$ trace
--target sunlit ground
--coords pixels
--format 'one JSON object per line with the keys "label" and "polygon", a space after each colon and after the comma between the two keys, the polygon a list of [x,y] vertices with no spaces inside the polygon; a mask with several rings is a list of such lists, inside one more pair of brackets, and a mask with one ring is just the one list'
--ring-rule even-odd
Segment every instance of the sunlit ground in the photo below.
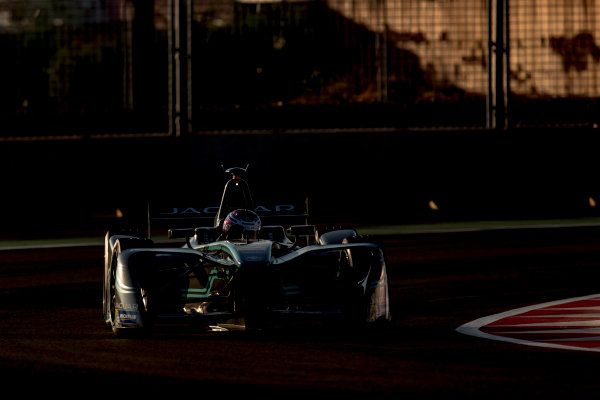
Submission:
{"label": "sunlit ground", "polygon": [[[581,227],[600,226],[600,217],[588,218],[519,220],[496,220],[476,221],[410,224],[398,225],[366,225],[357,227],[358,233],[364,235],[394,235],[445,232],[476,231],[507,229],[545,228],[566,227]],[[0,248],[4,249],[17,247],[22,249],[44,247],[102,245],[104,241],[103,235],[96,237],[70,237],[46,239],[18,240],[12,239],[0,240]],[[154,236],[153,240],[157,242],[168,242],[167,236]]]}
{"label": "sunlit ground", "polygon": [[431,223],[381,226],[367,226],[359,228],[359,233],[366,234],[380,235],[437,232],[468,231],[482,230],[503,229],[544,228],[560,227],[595,226],[600,226],[600,218],[575,218],[572,219],[508,220],[472,221],[464,222],[455,222]]}

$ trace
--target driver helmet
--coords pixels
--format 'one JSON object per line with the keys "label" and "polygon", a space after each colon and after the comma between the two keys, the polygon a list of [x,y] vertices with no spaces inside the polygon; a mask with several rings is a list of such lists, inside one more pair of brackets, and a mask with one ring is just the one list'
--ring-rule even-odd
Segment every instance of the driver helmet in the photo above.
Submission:
{"label": "driver helmet", "polygon": [[228,214],[223,223],[223,232],[228,239],[257,239],[261,226],[261,222],[259,216],[253,211],[245,209],[237,209]]}

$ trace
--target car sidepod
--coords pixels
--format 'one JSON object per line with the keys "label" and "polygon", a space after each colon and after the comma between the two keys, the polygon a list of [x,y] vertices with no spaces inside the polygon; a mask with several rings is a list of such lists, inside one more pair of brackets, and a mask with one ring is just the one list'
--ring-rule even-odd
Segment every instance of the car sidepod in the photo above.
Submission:
{"label": "car sidepod", "polygon": [[275,310],[283,314],[319,316],[338,316],[349,322],[362,324],[380,321],[389,321],[391,317],[389,303],[389,288],[384,253],[375,243],[346,243],[344,244],[320,245],[309,246],[274,260],[273,264],[280,276],[281,288]]}

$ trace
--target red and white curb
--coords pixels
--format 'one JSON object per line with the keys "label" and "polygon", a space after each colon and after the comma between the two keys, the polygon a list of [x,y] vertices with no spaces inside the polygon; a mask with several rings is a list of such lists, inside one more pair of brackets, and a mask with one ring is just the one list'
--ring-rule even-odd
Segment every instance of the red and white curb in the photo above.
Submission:
{"label": "red and white curb", "polygon": [[600,352],[600,294],[592,295],[550,302],[521,308],[481,318],[465,324],[455,329],[460,333],[489,339],[533,346]]}

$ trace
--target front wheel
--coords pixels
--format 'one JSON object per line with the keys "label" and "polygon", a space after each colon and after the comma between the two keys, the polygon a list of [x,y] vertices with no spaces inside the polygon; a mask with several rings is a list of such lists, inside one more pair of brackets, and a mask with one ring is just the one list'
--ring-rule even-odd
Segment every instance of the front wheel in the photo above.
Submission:
{"label": "front wheel", "polygon": [[140,337],[148,335],[149,329],[145,327],[137,327],[125,328],[121,326],[121,321],[128,317],[126,310],[119,310],[116,306],[116,283],[115,275],[114,271],[111,275],[110,286],[110,298],[108,314],[109,314],[108,323],[114,335],[119,338],[123,338]]}
{"label": "front wheel", "polygon": [[[141,327],[136,327],[137,319],[141,317],[139,314],[142,310],[124,310],[116,306],[120,300],[118,299],[117,292],[116,274],[117,268],[117,257],[114,257],[109,273],[108,287],[106,293],[107,298],[106,305],[106,322],[116,337],[137,337],[147,334],[148,329],[145,326]],[[129,327],[123,327],[123,323],[127,324],[127,320],[135,318],[135,322],[130,320],[129,323],[135,326]],[[118,247],[116,255],[120,253],[119,249]]]}
{"label": "front wheel", "polygon": [[116,306],[116,269],[111,267],[111,271],[109,285],[109,297],[107,315],[108,313],[108,319],[107,321],[112,331],[115,336],[120,337],[124,336],[126,329],[120,328],[117,321],[118,317],[118,310]]}

